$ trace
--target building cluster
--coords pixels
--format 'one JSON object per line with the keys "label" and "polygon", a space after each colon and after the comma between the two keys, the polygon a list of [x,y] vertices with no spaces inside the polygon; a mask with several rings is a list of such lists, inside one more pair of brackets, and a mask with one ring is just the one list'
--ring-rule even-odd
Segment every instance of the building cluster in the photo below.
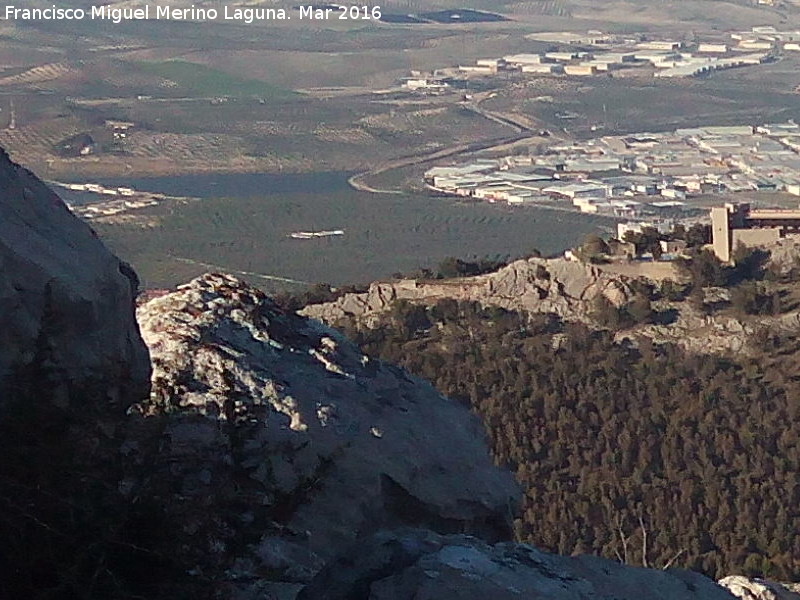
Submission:
{"label": "building cluster", "polygon": [[122,140],[128,137],[131,131],[135,127],[135,123],[127,121],[113,120],[105,120],[105,128],[111,131],[114,140]]}
{"label": "building cluster", "polygon": [[410,92],[435,95],[451,92],[456,87],[450,84],[455,80],[513,74],[529,75],[578,76],[606,75],[627,69],[639,74],[648,73],[657,78],[697,77],[718,70],[762,64],[800,50],[800,30],[782,30],[766,27],[754,27],[748,31],[731,32],[701,41],[665,40],[618,36],[595,31],[585,33],[553,32],[530,34],[526,38],[537,41],[553,43],[552,50],[536,53],[526,52],[477,59],[474,64],[464,64],[427,73],[413,72],[401,81],[401,89]]}
{"label": "building cluster", "polygon": [[512,54],[497,58],[478,59],[474,65],[459,65],[458,70],[463,74],[494,75],[506,71],[528,74],[591,76],[634,67],[652,67],[654,77],[692,77],[715,70],[761,64],[770,58],[770,50],[742,53],[739,47],[731,48],[725,44],[700,43],[694,50],[684,49],[681,42],[666,41],[662,42],[639,42],[629,47],[622,47],[611,50],[577,50],[544,52],[540,54],[528,53]]}
{"label": "building cluster", "polygon": [[74,191],[88,192],[96,194],[100,194],[110,196],[124,196],[131,197],[137,193],[134,189],[127,187],[106,187],[100,184],[92,183],[69,183],[67,184],[62,184],[64,188]]}
{"label": "building cluster", "polygon": [[654,77],[689,77],[701,75],[711,71],[758,64],[768,61],[782,52],[800,51],[800,31],[780,31],[772,27],[755,27],[750,31],[732,33],[723,38],[690,43],[672,40],[641,40],[604,35],[599,32],[584,34],[556,33],[531,35],[532,40],[556,42],[562,48],[568,46],[573,48],[539,53],[520,53],[497,57],[478,59],[474,65],[460,65],[457,70],[464,75],[481,75],[490,76],[502,72],[545,75],[596,75],[633,67],[649,67]]}
{"label": "building cluster", "polygon": [[800,30],[779,30],[772,26],[757,26],[748,31],[735,32],[730,34],[733,48],[737,48],[745,50],[771,50],[800,51]]}
{"label": "building cluster", "polygon": [[138,191],[129,187],[108,187],[95,183],[68,183],[50,182],[71,191],[100,195],[104,197],[103,200],[81,203],[66,202],[72,212],[85,219],[90,220],[102,217],[109,217],[135,210],[156,205],[166,197],[161,195]]}
{"label": "building cluster", "polygon": [[132,199],[120,199],[110,200],[88,204],[68,204],[68,206],[73,213],[87,220],[90,220],[102,217],[108,217],[122,214],[130,211],[157,205],[159,201],[152,197],[144,197]]}
{"label": "building cluster", "polygon": [[707,194],[765,190],[786,192],[800,196],[800,126],[792,122],[759,126],[713,126],[679,130],[669,133],[644,133],[621,136],[610,136],[553,146],[540,154],[477,160],[468,164],[434,167],[425,173],[426,184],[435,191],[449,195],[510,204],[535,204],[576,209],[582,212],[627,217],[685,215],[693,209],[686,201],[689,197]]}

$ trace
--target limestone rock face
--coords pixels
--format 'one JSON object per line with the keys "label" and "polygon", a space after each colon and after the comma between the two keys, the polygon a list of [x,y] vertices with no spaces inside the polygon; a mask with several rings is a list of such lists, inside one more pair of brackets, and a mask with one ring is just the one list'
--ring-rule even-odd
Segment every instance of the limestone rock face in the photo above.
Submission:
{"label": "limestone rock face", "polygon": [[60,199],[30,172],[10,161],[6,153],[0,150],[0,411],[6,402],[30,397],[39,401],[50,399],[65,406],[70,400],[82,401],[89,397],[124,408],[148,395],[150,370],[147,350],[139,335],[134,316],[135,273],[108,251],[90,228],[74,216]]}
{"label": "limestone rock face", "polygon": [[332,324],[347,316],[366,317],[388,309],[393,301],[401,299],[419,302],[433,302],[445,298],[495,305],[510,310],[523,310],[534,313],[552,313],[568,320],[579,320],[586,317],[593,309],[593,302],[597,296],[603,295],[615,305],[620,306],[631,300],[634,294],[630,278],[606,272],[594,266],[563,259],[530,258],[513,262],[493,273],[461,279],[441,281],[423,281],[405,280],[373,283],[366,293],[349,293],[334,302],[308,306],[301,313]]}
{"label": "limestone rock face", "polygon": [[663,571],[631,567],[592,556],[564,557],[543,552],[524,544],[502,543],[493,546],[472,537],[460,535],[442,536],[419,530],[401,530],[394,532],[381,532],[356,544],[340,557],[325,567],[298,595],[297,600],[437,600],[441,599],[478,600],[516,600],[520,598],[546,598],[550,600],[721,600],[734,600],[730,593],[702,575],[682,570]]}
{"label": "limestone rock face", "polygon": [[[513,262],[493,273],[450,280],[402,280],[373,283],[365,293],[346,293],[335,301],[305,306],[299,313],[335,326],[351,318],[368,327],[374,326],[398,299],[431,306],[441,299],[475,302],[484,306],[497,306],[508,310],[555,315],[564,321],[580,322],[592,327],[598,326],[592,315],[597,297],[602,295],[617,307],[627,304],[636,296],[637,278],[600,267],[559,258],[553,259],[531,258]],[[690,352],[705,353],[748,353],[758,331],[767,326],[772,331],[784,334],[796,334],[800,326],[800,311],[795,309],[780,315],[746,319],[725,313],[706,315],[691,306],[689,302],[662,300],[654,302],[653,307],[667,317],[663,322],[637,325],[633,328],[617,332],[616,340],[623,341],[637,335],[649,338],[655,342],[675,344]],[[797,242],[784,248],[783,264],[797,265]],[[707,290],[710,302],[728,299],[728,291],[720,288]]]}
{"label": "limestone rock face", "polygon": [[[140,407],[144,413],[170,415],[162,451],[175,484],[191,506],[207,505],[199,512],[220,514],[214,499],[228,489],[236,489],[236,498],[248,498],[238,523],[219,528],[218,549],[237,538],[229,533],[244,522],[250,534],[260,525],[260,540],[252,540],[253,553],[238,565],[239,570],[268,571],[283,581],[307,581],[323,564],[359,534],[379,527],[420,526],[443,532],[469,532],[489,540],[507,539],[519,492],[510,474],[492,465],[481,424],[466,408],[440,395],[431,386],[399,369],[367,358],[342,336],[318,322],[283,312],[258,290],[228,275],[207,274],[139,308],[138,318],[154,362],[152,399]],[[206,524],[194,528],[209,536]]]}
{"label": "limestone rock face", "polygon": [[754,579],[742,576],[730,576],[724,578],[719,581],[719,585],[727,589],[737,598],[744,600],[800,600],[800,593],[796,590],[792,590],[787,586],[773,582],[759,579]]}

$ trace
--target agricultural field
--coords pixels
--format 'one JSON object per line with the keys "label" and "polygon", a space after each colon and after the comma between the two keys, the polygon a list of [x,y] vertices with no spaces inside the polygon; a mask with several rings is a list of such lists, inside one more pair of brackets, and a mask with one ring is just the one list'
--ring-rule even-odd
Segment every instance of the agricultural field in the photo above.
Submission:
{"label": "agricultural field", "polygon": [[[204,190],[226,197],[207,197],[193,202],[163,205],[142,211],[141,217],[149,226],[134,223],[94,226],[115,251],[132,263],[148,287],[169,287],[210,269],[222,269],[248,276],[253,283],[271,291],[301,288],[308,283],[325,282],[335,285],[364,282],[426,267],[434,267],[446,256],[503,258],[521,256],[536,249],[549,254],[580,241],[587,233],[614,226],[614,220],[555,211],[531,209],[507,209],[481,204],[466,204],[420,195],[384,195],[352,192],[347,186],[345,173],[318,173],[289,176],[261,176],[257,175],[201,176],[183,184],[180,179],[124,181],[140,189],[156,189],[171,194],[183,190],[191,194]],[[344,237],[300,240],[287,237],[293,231],[344,229]],[[272,277],[293,279],[300,283],[277,281]]]}
{"label": "agricultural field", "polygon": [[161,78],[163,87],[172,87],[192,96],[205,97],[221,96],[242,97],[257,97],[263,99],[287,99],[293,96],[292,92],[262,81],[240,77],[204,65],[181,60],[171,60],[160,62],[148,62],[132,63],[131,67],[134,72],[138,70],[144,74]]}
{"label": "agricultural field", "polygon": [[[248,171],[364,170],[390,160],[469,142],[488,142],[509,136],[509,130],[457,105],[457,97],[430,99],[426,105],[406,105],[384,92],[413,70],[430,70],[513,52],[538,52],[548,45],[525,38],[531,31],[598,28],[608,31],[686,30],[688,20],[692,30],[783,23],[788,9],[757,8],[744,0],[607,0],[536,0],[497,2],[472,0],[468,8],[500,13],[507,19],[492,22],[403,24],[328,21],[321,23],[290,22],[251,26],[216,23],[129,22],[118,25],[83,23],[0,24],[0,129],[0,141],[16,159],[64,179],[126,174]],[[569,135],[584,135],[594,124],[609,130],[628,131],[714,117],[722,121],[792,113],[791,96],[763,92],[755,74],[715,75],[713,81],[654,84],[650,81],[540,81],[495,83],[498,94],[485,108],[527,118],[531,128],[567,129]],[[443,14],[463,6],[453,0],[393,0],[381,6],[391,13]],[[99,141],[90,156],[63,158],[52,152],[53,144],[79,132]],[[790,91],[799,83],[793,75],[794,64],[779,63],[763,74]],[[124,141],[110,142],[105,120],[127,120],[137,124]],[[9,99],[16,99],[15,127],[10,129]],[[532,100],[539,95],[552,95],[556,102],[546,105]],[[578,113],[575,122],[563,123],[557,114]]]}

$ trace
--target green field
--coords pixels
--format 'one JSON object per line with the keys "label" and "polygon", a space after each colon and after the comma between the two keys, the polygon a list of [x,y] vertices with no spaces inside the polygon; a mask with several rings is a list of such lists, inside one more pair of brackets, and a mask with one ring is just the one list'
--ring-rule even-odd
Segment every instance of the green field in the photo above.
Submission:
{"label": "green field", "polygon": [[199,64],[180,60],[170,60],[161,62],[143,62],[135,63],[135,67],[143,73],[163,78],[175,83],[181,89],[190,94],[202,96],[233,96],[238,97],[253,96],[272,99],[283,99],[293,96],[294,92],[257,80],[244,78]]}
{"label": "green field", "polygon": [[[101,236],[122,258],[131,262],[148,287],[171,287],[212,268],[188,261],[196,261],[224,269],[291,278],[311,283],[326,282],[336,285],[363,282],[437,265],[446,256],[489,258],[519,257],[537,249],[547,254],[557,253],[581,240],[585,234],[614,224],[611,220],[566,212],[528,208],[513,209],[485,204],[462,204],[448,199],[416,195],[392,195],[357,193],[346,187],[343,175],[334,173],[292,176],[293,192],[276,175],[271,179],[248,175],[231,176],[211,188],[227,194],[232,187],[242,189],[242,198],[209,198],[175,206],[164,205],[153,212],[161,219],[159,227],[145,228],[131,224],[95,226]],[[286,236],[296,230],[345,229],[345,236],[306,240],[292,239]],[[266,279],[254,276],[250,281],[268,289],[277,289]],[[191,178],[172,178],[170,192]],[[135,182],[137,189],[147,189],[144,183]],[[201,185],[205,185],[201,176],[193,178]]]}

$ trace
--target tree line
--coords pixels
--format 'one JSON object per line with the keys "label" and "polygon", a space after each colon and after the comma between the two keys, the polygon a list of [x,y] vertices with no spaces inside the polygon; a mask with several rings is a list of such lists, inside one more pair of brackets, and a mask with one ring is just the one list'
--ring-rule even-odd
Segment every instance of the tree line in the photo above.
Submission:
{"label": "tree line", "polygon": [[518,539],[561,554],[592,553],[650,567],[681,566],[715,577],[738,573],[788,580],[800,580],[800,460],[800,388],[796,361],[797,341],[765,330],[756,342],[764,349],[758,357],[737,360],[709,355],[690,355],[672,345],[655,345],[646,338],[625,346],[613,342],[613,331],[595,331],[581,325],[560,323],[554,316],[525,314],[443,299],[430,307],[400,302],[372,328],[350,321],[341,325],[368,354],[397,363],[430,381],[442,392],[469,405],[484,420],[495,461],[512,469],[526,491],[516,527]]}

